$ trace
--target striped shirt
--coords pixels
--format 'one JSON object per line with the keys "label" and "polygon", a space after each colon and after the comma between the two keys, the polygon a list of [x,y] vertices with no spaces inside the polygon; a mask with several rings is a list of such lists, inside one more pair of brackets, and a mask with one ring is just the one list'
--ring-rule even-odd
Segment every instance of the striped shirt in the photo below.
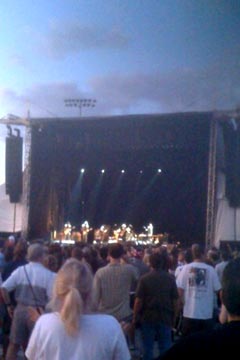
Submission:
{"label": "striped shirt", "polygon": [[132,311],[130,307],[130,300],[129,296],[132,284],[137,281],[137,271],[132,265],[128,264],[109,264],[104,267],[99,269],[96,273],[94,279],[93,291],[94,309],[102,313],[108,314],[114,316],[118,320],[122,320],[122,319],[131,315]]}

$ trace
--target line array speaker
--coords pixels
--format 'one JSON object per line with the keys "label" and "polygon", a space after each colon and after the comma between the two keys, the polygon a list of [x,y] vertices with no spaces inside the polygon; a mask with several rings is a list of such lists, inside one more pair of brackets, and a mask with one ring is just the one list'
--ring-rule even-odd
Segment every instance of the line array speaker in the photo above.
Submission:
{"label": "line array speaker", "polygon": [[22,192],[22,165],[23,145],[23,141],[22,137],[18,136],[11,136],[6,138],[5,166],[5,174],[6,194],[8,194],[10,198],[10,203],[15,203],[19,202]]}

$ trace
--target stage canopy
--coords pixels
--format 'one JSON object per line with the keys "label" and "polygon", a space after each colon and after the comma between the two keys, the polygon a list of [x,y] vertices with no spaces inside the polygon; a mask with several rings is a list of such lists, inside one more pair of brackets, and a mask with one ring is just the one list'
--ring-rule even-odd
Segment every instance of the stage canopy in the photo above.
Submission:
{"label": "stage canopy", "polygon": [[29,212],[28,231],[30,238],[47,237],[53,231],[59,231],[68,220],[77,228],[86,220],[95,228],[105,224],[111,225],[124,223],[131,224],[138,233],[150,222],[154,225],[154,233],[168,233],[173,240],[188,243],[195,241],[204,242],[205,235],[208,177],[209,136],[212,113],[182,113],[180,114],[116,116],[106,118],[32,119],[30,126],[31,138],[30,161]]}

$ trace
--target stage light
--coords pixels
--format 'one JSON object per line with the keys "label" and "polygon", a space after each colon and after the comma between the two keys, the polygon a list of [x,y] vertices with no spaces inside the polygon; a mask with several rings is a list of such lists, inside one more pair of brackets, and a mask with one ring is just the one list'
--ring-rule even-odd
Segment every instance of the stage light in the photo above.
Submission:
{"label": "stage light", "polygon": [[125,170],[121,170],[121,173],[125,173]]}
{"label": "stage light", "polygon": [[83,167],[81,170],[81,173],[84,173],[85,171],[85,169]]}
{"label": "stage light", "polygon": [[102,174],[106,172],[105,171],[103,168],[101,171]]}
{"label": "stage light", "polygon": [[70,107],[78,107],[80,112],[80,116],[82,116],[82,108],[85,107],[95,107],[96,105],[96,99],[82,99],[75,98],[71,99],[66,99],[64,100],[65,104],[65,106]]}
{"label": "stage light", "polygon": [[160,169],[158,169],[158,173],[161,173],[163,171]]}
{"label": "stage light", "polygon": [[143,172],[143,170],[140,170],[140,174],[144,173]]}

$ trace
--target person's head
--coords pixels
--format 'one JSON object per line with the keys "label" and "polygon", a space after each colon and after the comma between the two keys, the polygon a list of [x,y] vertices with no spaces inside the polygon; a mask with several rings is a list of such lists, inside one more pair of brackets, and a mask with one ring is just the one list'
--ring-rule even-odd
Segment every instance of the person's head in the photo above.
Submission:
{"label": "person's head", "polygon": [[229,261],[231,258],[231,254],[229,250],[227,249],[222,249],[220,252],[221,257],[222,261]]}
{"label": "person's head", "polygon": [[213,247],[214,248],[209,249],[207,252],[207,256],[206,256],[210,263],[214,266],[218,263],[219,259],[219,253],[218,249],[217,249]]}
{"label": "person's head", "polygon": [[164,254],[158,253],[154,253],[150,255],[149,260],[150,265],[152,269],[157,270],[165,270],[166,268],[166,262],[167,260]]}
{"label": "person's head", "polygon": [[51,302],[51,306],[54,311],[59,311],[61,319],[63,322],[66,330],[68,334],[73,335],[77,332],[79,324],[79,316],[89,308],[90,308],[91,302],[92,287],[93,277],[88,265],[73,258],[67,260],[58,272],[55,281],[53,291],[53,297]]}
{"label": "person's head", "polygon": [[80,261],[83,259],[83,252],[81,248],[77,246],[73,248],[71,252],[71,257],[74,258],[75,258]]}
{"label": "person's head", "polygon": [[107,246],[104,246],[100,248],[99,251],[100,256],[103,260],[107,260],[108,252],[108,250]]}
{"label": "person's head", "polygon": [[196,243],[197,244],[193,244],[191,247],[193,260],[198,259],[202,259],[204,254],[204,250],[203,250],[202,246]]}
{"label": "person's head", "polygon": [[236,259],[230,261],[226,266],[223,272],[222,283],[222,300],[230,316],[235,316],[240,317],[240,275],[239,277],[240,269],[240,258],[236,258]]}
{"label": "person's head", "polygon": [[180,251],[179,252],[177,258],[177,259],[179,263],[183,263],[185,260],[185,252],[186,251],[182,250]]}
{"label": "person's head", "polygon": [[28,261],[35,262],[42,262],[46,254],[46,250],[42,244],[36,243],[35,244],[31,244],[28,248],[27,253],[27,257]]}
{"label": "person's head", "polygon": [[8,245],[10,246],[14,246],[16,241],[15,237],[12,235],[11,234],[8,238]]}
{"label": "person's head", "polygon": [[119,259],[123,256],[124,252],[124,250],[123,246],[119,243],[114,243],[116,244],[111,244],[109,247],[108,253],[109,257],[115,259]]}
{"label": "person's head", "polygon": [[189,249],[186,249],[185,254],[185,263],[187,264],[191,263],[193,258],[192,257],[192,252],[191,248],[187,248]]}
{"label": "person's head", "polygon": [[56,272],[58,268],[58,264],[57,259],[54,255],[50,254],[49,254],[45,256],[43,260],[43,265],[48,269],[53,272]]}
{"label": "person's head", "polygon": [[14,260],[24,260],[26,258],[27,252],[27,242],[23,240],[20,241],[19,240],[14,249]]}
{"label": "person's head", "polygon": [[4,254],[5,262],[9,262],[13,260],[13,247],[11,246],[7,246],[4,250]]}

